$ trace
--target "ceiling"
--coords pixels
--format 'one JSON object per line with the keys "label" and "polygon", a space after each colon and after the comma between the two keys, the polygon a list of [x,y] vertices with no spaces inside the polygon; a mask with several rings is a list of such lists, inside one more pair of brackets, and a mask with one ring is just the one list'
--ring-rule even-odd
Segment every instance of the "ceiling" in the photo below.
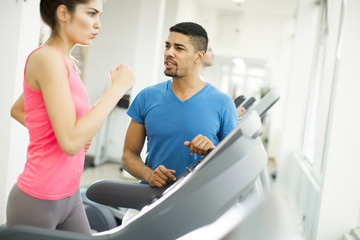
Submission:
{"label": "ceiling", "polygon": [[270,14],[288,16],[295,16],[297,8],[298,0],[246,0],[240,4],[236,3],[231,0],[196,0],[200,6],[208,7],[226,11],[231,11],[248,12],[262,14]]}

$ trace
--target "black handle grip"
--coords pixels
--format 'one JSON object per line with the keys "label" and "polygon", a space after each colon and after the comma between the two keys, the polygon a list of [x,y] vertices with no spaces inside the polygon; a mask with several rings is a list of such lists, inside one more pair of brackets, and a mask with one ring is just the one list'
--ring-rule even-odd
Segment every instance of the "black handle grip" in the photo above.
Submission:
{"label": "black handle grip", "polygon": [[254,97],[252,97],[246,101],[243,105],[243,107],[247,110],[256,100]]}
{"label": "black handle grip", "polygon": [[241,95],[237,97],[234,101],[236,108],[240,106],[240,104],[244,102],[245,100],[246,99],[244,95]]}

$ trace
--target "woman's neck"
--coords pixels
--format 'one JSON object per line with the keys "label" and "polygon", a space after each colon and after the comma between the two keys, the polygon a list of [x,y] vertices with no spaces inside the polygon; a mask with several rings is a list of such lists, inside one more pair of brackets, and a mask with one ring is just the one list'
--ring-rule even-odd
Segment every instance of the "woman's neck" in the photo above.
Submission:
{"label": "woman's neck", "polygon": [[61,52],[68,62],[69,63],[73,64],[73,58],[71,55],[71,51],[74,46],[75,46],[74,44],[70,44],[62,39],[60,36],[57,35],[53,36],[53,35],[49,37],[49,39],[45,42],[44,46],[45,45],[56,48],[57,49]]}
{"label": "woman's neck", "polygon": [[59,50],[63,53],[64,56],[71,58],[71,56],[70,54],[72,49],[75,45],[65,40],[60,36],[56,34],[52,34],[49,38],[45,43],[45,45],[57,48]]}

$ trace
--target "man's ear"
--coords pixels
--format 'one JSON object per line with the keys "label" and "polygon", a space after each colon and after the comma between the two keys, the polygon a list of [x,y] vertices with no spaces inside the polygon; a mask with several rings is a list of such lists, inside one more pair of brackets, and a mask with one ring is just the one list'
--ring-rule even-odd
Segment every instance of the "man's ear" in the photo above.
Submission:
{"label": "man's ear", "polygon": [[64,5],[59,5],[56,12],[58,20],[60,21],[58,22],[66,22],[67,18],[69,14],[69,12],[66,6]]}
{"label": "man's ear", "polygon": [[204,58],[205,54],[205,52],[203,51],[198,51],[197,54],[197,56],[195,60],[195,63],[198,64],[202,62]]}

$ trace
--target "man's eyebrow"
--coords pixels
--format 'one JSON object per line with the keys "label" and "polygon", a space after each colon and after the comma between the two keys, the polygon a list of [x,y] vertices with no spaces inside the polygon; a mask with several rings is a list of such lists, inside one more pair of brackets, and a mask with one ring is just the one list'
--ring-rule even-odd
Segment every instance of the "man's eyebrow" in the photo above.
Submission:
{"label": "man's eyebrow", "polygon": [[185,47],[186,49],[186,45],[178,43],[176,43],[173,45],[180,47]]}
{"label": "man's eyebrow", "polygon": [[[186,47],[186,45],[178,43],[174,43],[175,46],[179,46]],[[170,44],[170,42],[166,41],[165,40],[165,44]]]}

